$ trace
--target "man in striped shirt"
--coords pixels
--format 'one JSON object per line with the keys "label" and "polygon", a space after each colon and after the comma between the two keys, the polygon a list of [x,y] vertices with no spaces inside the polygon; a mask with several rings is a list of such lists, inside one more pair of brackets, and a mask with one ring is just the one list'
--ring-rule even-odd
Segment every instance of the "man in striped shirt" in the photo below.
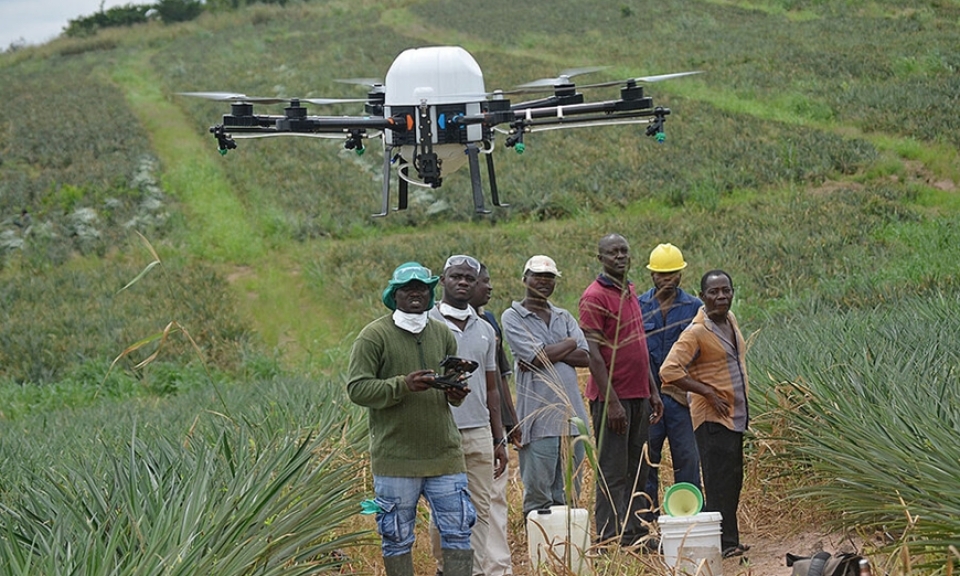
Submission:
{"label": "man in striped shirt", "polygon": [[724,557],[741,556],[749,547],[740,542],[737,518],[737,512],[743,481],[743,436],[750,420],[747,400],[748,384],[745,361],[745,344],[736,320],[730,309],[734,293],[732,279],[723,270],[711,270],[702,277],[700,297],[704,304],[690,325],[680,336],[661,367],[660,374],[664,391],[671,386],[691,393],[690,409],[701,462],[705,495],[705,510],[721,512],[721,543]]}

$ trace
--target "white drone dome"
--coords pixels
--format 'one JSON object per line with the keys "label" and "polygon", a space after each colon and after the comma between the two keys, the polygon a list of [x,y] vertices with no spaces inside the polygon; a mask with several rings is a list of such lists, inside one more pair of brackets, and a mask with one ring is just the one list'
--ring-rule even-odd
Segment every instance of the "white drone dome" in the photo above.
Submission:
{"label": "white drone dome", "polygon": [[386,94],[385,105],[390,106],[416,106],[425,98],[430,105],[476,101],[484,99],[485,92],[482,71],[476,61],[465,49],[455,46],[440,46],[410,49],[403,52],[394,60],[385,77]]}

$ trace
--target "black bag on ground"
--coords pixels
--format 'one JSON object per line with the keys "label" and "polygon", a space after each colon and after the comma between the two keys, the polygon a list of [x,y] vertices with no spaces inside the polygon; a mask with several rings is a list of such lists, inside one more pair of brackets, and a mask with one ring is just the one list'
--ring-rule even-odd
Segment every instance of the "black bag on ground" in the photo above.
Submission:
{"label": "black bag on ground", "polygon": [[859,576],[859,560],[863,557],[852,553],[841,553],[833,555],[827,552],[820,552],[811,557],[798,556],[790,553],[786,553],[786,565],[793,568],[792,576]]}

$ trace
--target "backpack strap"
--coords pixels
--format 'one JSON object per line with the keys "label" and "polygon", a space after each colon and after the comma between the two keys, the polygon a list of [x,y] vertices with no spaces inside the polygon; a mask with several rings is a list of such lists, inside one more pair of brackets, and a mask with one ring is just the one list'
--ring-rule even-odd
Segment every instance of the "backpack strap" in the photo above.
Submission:
{"label": "backpack strap", "polygon": [[807,576],[824,576],[824,572],[823,572],[827,562],[831,559],[832,555],[827,552],[821,551],[813,556],[807,572]]}
{"label": "backpack strap", "polygon": [[859,574],[859,561],[861,557],[860,555],[853,553],[842,553],[834,556],[837,561],[837,565],[833,571],[832,576],[843,576]]}

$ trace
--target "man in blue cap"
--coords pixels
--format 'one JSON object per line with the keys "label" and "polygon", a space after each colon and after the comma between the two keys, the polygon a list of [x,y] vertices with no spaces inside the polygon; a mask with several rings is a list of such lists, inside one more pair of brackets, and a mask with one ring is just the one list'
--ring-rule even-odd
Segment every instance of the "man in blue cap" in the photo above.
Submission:
{"label": "man in blue cap", "polygon": [[382,539],[382,552],[387,576],[413,576],[412,550],[418,501],[422,495],[429,503],[440,534],[445,573],[449,576],[472,576],[473,552],[470,545],[471,529],[477,518],[467,490],[467,479],[460,435],[449,406],[461,404],[470,391],[467,387],[436,388],[436,371],[444,357],[457,355],[457,339],[443,323],[430,320],[428,312],[434,303],[434,289],[440,279],[417,262],[408,262],[397,268],[382,295],[382,302],[393,312],[370,323],[361,331],[353,345],[350,355],[347,390],[351,401],[367,408],[378,529]]}

